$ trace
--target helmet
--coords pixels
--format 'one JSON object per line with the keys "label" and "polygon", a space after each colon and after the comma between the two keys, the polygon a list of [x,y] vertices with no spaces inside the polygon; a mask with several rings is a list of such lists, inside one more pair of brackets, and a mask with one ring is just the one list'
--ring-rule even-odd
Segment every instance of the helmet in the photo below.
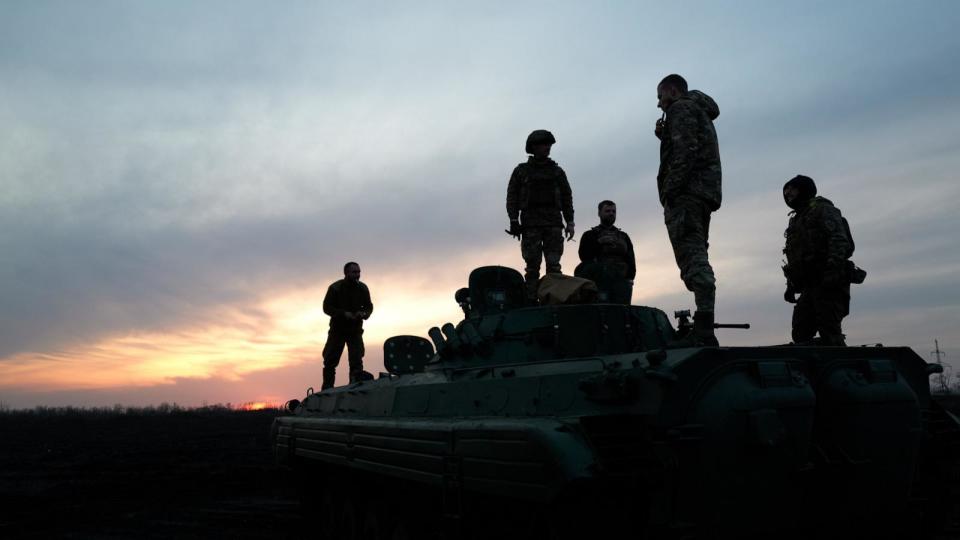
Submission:
{"label": "helmet", "polygon": [[525,149],[527,153],[532,153],[532,146],[538,144],[542,144],[546,143],[551,144],[555,144],[556,140],[552,133],[546,130],[539,129],[531,132],[526,141]]}

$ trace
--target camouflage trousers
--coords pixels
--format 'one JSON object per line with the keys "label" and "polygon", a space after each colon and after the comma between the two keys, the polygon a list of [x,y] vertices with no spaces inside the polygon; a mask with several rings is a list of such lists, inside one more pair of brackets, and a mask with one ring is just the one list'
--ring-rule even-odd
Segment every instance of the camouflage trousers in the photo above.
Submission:
{"label": "camouflage trousers", "polygon": [[546,260],[546,273],[557,273],[561,272],[560,262],[564,247],[562,229],[558,227],[529,227],[524,229],[521,241],[521,250],[525,265],[525,275],[528,291],[532,290],[535,294],[540,273],[541,259]]}
{"label": "camouflage trousers", "polygon": [[714,311],[716,282],[714,273],[708,259],[708,241],[711,210],[705,201],[693,196],[681,196],[664,208],[665,223],[682,279],[687,289],[694,293],[697,311]]}
{"label": "camouflage trousers", "polygon": [[793,342],[798,344],[811,342],[818,332],[821,344],[840,346],[846,345],[841,325],[842,319],[849,314],[849,306],[850,296],[849,285],[839,287],[810,286],[803,289],[794,307],[792,321],[792,336]]}
{"label": "camouflage trousers", "polygon": [[328,331],[328,337],[322,352],[323,360],[323,376],[322,389],[334,386],[335,374],[336,369],[339,364],[345,345],[348,350],[348,358],[351,383],[357,378],[363,370],[363,360],[365,349],[362,337],[362,329],[356,332],[339,332],[332,329]]}

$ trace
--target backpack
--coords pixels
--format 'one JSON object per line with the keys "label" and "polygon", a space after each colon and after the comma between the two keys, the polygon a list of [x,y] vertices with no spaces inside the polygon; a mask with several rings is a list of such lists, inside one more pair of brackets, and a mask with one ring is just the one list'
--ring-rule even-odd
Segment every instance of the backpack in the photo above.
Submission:
{"label": "backpack", "polygon": [[856,265],[850,258],[855,250],[855,243],[846,217],[841,217],[845,234],[851,247],[845,255],[846,259],[844,268],[844,272],[849,282],[853,284],[862,284],[865,280],[867,272]]}

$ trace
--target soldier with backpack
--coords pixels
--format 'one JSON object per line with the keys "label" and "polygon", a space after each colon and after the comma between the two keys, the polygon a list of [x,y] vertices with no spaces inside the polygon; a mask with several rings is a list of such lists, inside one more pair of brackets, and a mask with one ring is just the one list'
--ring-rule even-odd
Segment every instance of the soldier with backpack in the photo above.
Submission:
{"label": "soldier with backpack", "polygon": [[[855,246],[846,220],[830,200],[817,195],[816,185],[810,177],[798,175],[783,185],[783,196],[786,204],[792,209],[788,226],[784,234],[786,262],[783,268],[787,283],[784,300],[794,304],[792,323],[792,339],[795,344],[818,343],[824,345],[845,346],[845,338],[841,328],[841,320],[849,313],[850,283],[863,283],[866,273],[850,261]],[[819,333],[820,340],[814,340],[814,336]]]}
{"label": "soldier with backpack", "polygon": [[508,184],[506,206],[511,228],[505,232],[521,240],[521,250],[525,265],[525,279],[529,298],[536,298],[541,260],[546,261],[546,273],[561,273],[560,261],[563,251],[564,232],[568,241],[575,235],[574,213],[571,188],[563,169],[549,157],[552,145],[556,143],[554,136],[547,130],[535,130],[527,138],[525,148],[530,157],[514,169]]}

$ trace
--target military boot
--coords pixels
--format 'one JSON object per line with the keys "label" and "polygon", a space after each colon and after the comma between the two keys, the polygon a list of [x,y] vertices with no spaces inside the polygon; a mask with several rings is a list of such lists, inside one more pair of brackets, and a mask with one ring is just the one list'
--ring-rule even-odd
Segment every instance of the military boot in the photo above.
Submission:
{"label": "military boot", "polygon": [[321,387],[321,391],[330,388],[334,387],[335,379],[335,368],[325,367],[323,369],[323,378]]}
{"label": "military boot", "polygon": [[525,276],[525,285],[527,300],[529,304],[539,304],[538,292],[539,280],[539,275],[528,273]]}
{"label": "military boot", "polygon": [[714,332],[714,312],[698,311],[694,313],[692,328],[688,326],[689,332],[681,338],[667,344],[667,348],[684,348],[704,346],[717,346],[719,345]]}
{"label": "military boot", "polygon": [[699,345],[706,346],[720,346],[715,335],[714,326],[715,319],[713,311],[698,311],[694,313],[694,326],[692,334],[696,336]]}
{"label": "military boot", "polygon": [[846,346],[845,339],[845,335],[841,333],[842,334],[833,334],[821,335],[821,345],[826,346],[839,346],[844,347]]}

